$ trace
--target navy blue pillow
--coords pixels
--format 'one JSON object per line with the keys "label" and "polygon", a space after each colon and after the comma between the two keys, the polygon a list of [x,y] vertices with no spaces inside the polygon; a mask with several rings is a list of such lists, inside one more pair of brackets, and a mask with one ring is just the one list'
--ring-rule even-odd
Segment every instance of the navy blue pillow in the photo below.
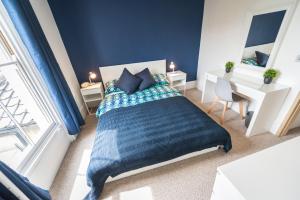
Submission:
{"label": "navy blue pillow", "polygon": [[268,61],[269,57],[270,56],[266,54],[258,51],[255,51],[256,56],[257,60],[257,63],[261,66],[265,67]]}
{"label": "navy blue pillow", "polygon": [[116,84],[116,88],[117,87],[125,92],[125,93],[130,94],[134,93],[138,88],[140,84],[142,81],[142,79],[137,76],[131,74],[125,67],[119,79]]}
{"label": "navy blue pillow", "polygon": [[142,81],[139,86],[139,89],[140,91],[146,89],[150,87],[154,84],[156,83],[156,82],[150,72],[148,68],[145,68],[145,69],[135,75],[142,79]]}

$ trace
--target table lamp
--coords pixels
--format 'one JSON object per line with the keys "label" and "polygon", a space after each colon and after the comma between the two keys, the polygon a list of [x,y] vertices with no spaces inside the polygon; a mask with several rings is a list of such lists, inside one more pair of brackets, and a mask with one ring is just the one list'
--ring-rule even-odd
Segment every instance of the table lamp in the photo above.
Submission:
{"label": "table lamp", "polygon": [[95,83],[91,81],[97,77],[97,75],[93,72],[89,72],[89,79],[90,85],[96,84]]}
{"label": "table lamp", "polygon": [[173,73],[175,69],[175,65],[174,62],[171,62],[169,68],[172,69]]}

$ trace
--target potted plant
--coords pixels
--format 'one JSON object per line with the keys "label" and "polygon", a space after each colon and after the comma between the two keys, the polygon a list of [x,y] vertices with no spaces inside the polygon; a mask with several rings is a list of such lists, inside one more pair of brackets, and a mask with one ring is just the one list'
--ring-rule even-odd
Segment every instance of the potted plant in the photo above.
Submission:
{"label": "potted plant", "polygon": [[264,77],[264,83],[266,84],[270,84],[274,78],[278,75],[278,71],[274,69],[269,69],[265,71],[263,75]]}
{"label": "potted plant", "polygon": [[230,61],[228,61],[225,65],[225,69],[226,73],[232,72],[231,71],[234,66],[234,62]]}

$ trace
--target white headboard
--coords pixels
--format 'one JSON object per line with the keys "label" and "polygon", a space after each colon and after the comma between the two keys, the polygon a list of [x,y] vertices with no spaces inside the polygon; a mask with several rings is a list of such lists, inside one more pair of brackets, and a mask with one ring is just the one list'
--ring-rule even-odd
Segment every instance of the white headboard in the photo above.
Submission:
{"label": "white headboard", "polygon": [[146,68],[148,68],[152,74],[159,73],[165,74],[166,72],[166,60],[158,60],[156,61],[142,62],[138,63],[126,64],[110,66],[100,67],[99,68],[102,78],[102,80],[104,84],[111,80],[118,79],[121,75],[124,68],[126,68],[133,74],[135,74],[141,71]]}

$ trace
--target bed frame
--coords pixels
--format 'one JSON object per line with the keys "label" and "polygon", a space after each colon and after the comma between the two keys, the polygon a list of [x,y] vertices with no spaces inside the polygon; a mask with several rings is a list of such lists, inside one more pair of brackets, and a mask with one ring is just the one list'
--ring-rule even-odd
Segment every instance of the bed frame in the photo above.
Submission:
{"label": "bed frame", "polygon": [[178,157],[171,160],[166,161],[156,164],[148,166],[134,170],[126,172],[112,178],[113,177],[109,177],[106,181],[106,183],[108,182],[112,182],[120,179],[134,175],[147,171],[154,169],[171,164],[177,162],[194,157],[210,152],[217,150],[218,150],[219,147],[213,147],[199,151],[194,152]]}

